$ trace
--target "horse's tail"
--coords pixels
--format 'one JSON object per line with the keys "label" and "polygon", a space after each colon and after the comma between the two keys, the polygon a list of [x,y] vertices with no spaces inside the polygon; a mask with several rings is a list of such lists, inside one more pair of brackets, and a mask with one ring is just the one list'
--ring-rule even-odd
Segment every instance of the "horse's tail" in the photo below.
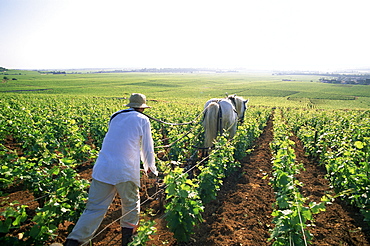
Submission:
{"label": "horse's tail", "polygon": [[214,140],[217,136],[218,128],[219,110],[220,106],[219,104],[215,102],[211,102],[208,106],[205,113],[203,122],[203,126],[205,130],[205,134],[204,145],[206,148],[211,147],[213,146],[213,142]]}

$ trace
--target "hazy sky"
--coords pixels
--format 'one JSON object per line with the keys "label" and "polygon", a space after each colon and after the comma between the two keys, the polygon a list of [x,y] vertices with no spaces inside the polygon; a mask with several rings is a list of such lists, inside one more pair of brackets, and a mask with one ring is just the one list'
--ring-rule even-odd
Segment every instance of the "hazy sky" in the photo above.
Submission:
{"label": "hazy sky", "polygon": [[25,69],[109,68],[144,67],[196,67],[270,69],[331,70],[347,68],[369,68],[370,48],[368,34],[370,21],[369,16],[370,2],[366,0],[228,0],[221,1],[211,0],[85,0],[0,0],[0,66],[8,68]]}

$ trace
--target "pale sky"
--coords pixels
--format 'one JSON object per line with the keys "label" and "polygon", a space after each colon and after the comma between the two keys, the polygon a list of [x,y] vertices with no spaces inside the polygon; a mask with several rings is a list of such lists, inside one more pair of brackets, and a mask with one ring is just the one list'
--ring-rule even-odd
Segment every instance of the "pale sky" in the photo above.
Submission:
{"label": "pale sky", "polygon": [[329,70],[355,68],[370,68],[370,48],[368,34],[370,21],[369,16],[370,2],[366,0],[228,0],[221,1],[211,0],[39,0],[0,0],[0,66],[11,69],[58,69],[81,68],[132,68],[137,67],[156,68],[183,67],[310,70]]}

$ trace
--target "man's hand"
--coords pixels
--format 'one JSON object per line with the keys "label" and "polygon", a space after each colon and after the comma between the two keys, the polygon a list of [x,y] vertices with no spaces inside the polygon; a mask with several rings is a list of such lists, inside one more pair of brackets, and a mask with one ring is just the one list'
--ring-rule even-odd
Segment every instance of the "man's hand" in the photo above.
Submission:
{"label": "man's hand", "polygon": [[147,174],[149,178],[157,178],[157,176],[152,172],[148,172]]}
{"label": "man's hand", "polygon": [[149,178],[157,178],[157,176],[149,169],[148,168],[147,175]]}

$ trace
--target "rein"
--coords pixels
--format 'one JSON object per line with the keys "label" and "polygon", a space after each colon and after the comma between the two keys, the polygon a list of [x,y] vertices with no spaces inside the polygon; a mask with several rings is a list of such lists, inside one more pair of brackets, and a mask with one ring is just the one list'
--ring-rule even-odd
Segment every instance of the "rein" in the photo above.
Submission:
{"label": "rein", "polygon": [[175,125],[173,126],[180,125],[187,125],[191,124],[196,123],[194,120],[190,122],[178,123],[171,123],[165,122],[159,119],[157,119],[146,114],[139,112],[144,115],[150,119],[151,119],[160,123],[170,125]]}
{"label": "rein", "polygon": [[[192,124],[197,122],[194,120],[190,122],[178,123],[171,123],[165,122],[159,119],[157,119],[146,114],[135,110],[126,109],[128,110],[122,110],[117,112],[111,116],[110,121],[110,122],[118,115],[122,113],[134,111],[138,112],[153,120],[163,124],[172,125],[176,126],[177,125],[187,125]],[[196,117],[197,118],[200,116]]]}

